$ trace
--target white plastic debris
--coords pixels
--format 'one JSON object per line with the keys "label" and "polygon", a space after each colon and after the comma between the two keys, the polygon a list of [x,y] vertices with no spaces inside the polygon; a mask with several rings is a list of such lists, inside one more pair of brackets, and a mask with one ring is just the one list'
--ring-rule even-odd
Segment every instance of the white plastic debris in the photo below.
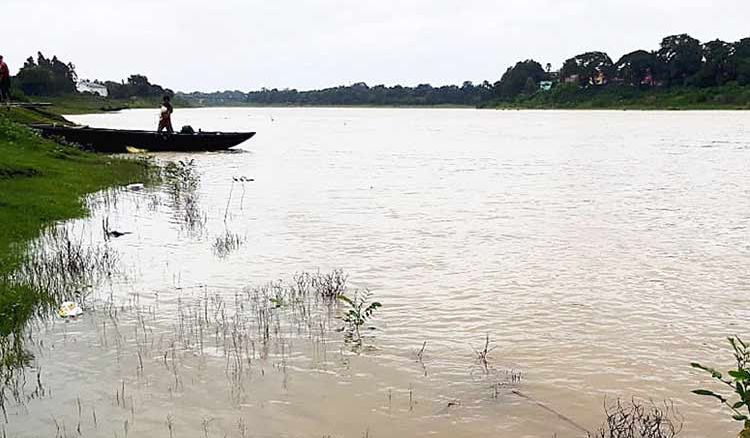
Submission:
{"label": "white plastic debris", "polygon": [[144,189],[145,187],[143,183],[133,183],[135,184],[130,184],[126,186],[127,189],[131,191],[140,191]]}
{"label": "white plastic debris", "polygon": [[58,311],[58,315],[62,318],[74,318],[79,316],[83,314],[83,310],[77,303],[68,301],[68,302],[63,302]]}

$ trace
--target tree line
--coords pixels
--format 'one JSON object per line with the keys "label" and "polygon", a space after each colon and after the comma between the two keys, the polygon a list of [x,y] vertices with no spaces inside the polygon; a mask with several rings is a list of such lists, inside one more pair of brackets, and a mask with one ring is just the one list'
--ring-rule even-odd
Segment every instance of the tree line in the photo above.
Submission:
{"label": "tree line", "polygon": [[309,91],[299,91],[295,89],[264,89],[249,92],[235,91],[183,94],[187,100],[200,105],[369,105],[487,105],[496,102],[512,102],[520,98],[535,96],[560,86],[580,89],[622,87],[636,88],[640,90],[684,87],[705,88],[735,84],[742,86],[750,85],[750,37],[732,43],[719,40],[704,43],[686,34],[664,37],[657,51],[637,50],[623,56],[615,63],[606,52],[599,51],[587,52],[567,59],[560,70],[554,71],[548,62],[545,66],[533,59],[521,61],[508,69],[497,82],[477,84],[466,82],[461,86],[434,87],[428,84],[410,87],[380,85],[371,87],[364,83]]}
{"label": "tree line", "polygon": [[[12,81],[16,93],[20,93],[27,96],[58,96],[77,93],[78,76],[75,70],[74,64],[61,61],[55,56],[49,59],[39,52],[36,59],[29,57]],[[172,90],[150,82],[146,76],[136,74],[121,82],[107,81],[93,81],[107,88],[109,97],[117,99],[144,98],[159,98],[165,95],[175,95]]]}
{"label": "tree line", "polygon": [[370,86],[362,82],[347,86],[340,86],[318,90],[304,91],[293,89],[263,89],[246,93],[241,91],[229,91],[210,93],[197,92],[179,95],[192,102],[207,106],[226,105],[283,105],[296,106],[335,105],[407,106],[461,105],[476,106],[493,96],[492,84],[486,83],[476,85],[468,81],[459,86],[453,85],[434,87],[429,84],[423,84],[413,87],[376,85]]}
{"label": "tree line", "polygon": [[624,55],[615,63],[606,52],[596,51],[583,53],[566,60],[560,71],[551,72],[548,63],[546,71],[536,60],[521,61],[507,70],[499,82],[494,84],[495,98],[506,101],[538,93],[538,84],[545,81],[582,88],[616,86],[636,87],[640,89],[682,87],[709,88],[734,83],[740,86],[750,85],[750,37],[731,43],[717,39],[703,44],[698,40],[686,34],[665,37],[656,51],[637,50]]}
{"label": "tree line", "polygon": [[[293,89],[264,89],[249,92],[237,91],[180,94],[187,102],[208,106],[231,105],[361,105],[384,106],[425,106],[448,105],[484,106],[534,97],[539,98],[552,88],[561,88],[565,93],[556,92],[555,96],[566,98],[570,96],[579,97],[589,95],[575,90],[609,89],[623,91],[628,89],[637,90],[704,89],[729,85],[741,87],[750,86],[750,37],[734,42],[716,40],[704,43],[684,33],[664,38],[656,51],[637,50],[620,57],[615,63],[606,52],[598,51],[586,52],[567,59],[559,70],[554,71],[548,62],[544,67],[536,60],[530,59],[518,62],[506,71],[497,82],[476,84],[468,81],[460,85],[433,86],[429,84],[422,84],[415,87],[377,85],[372,87],[363,82],[352,85],[305,91]],[[16,76],[14,87],[22,93],[31,96],[53,96],[76,92],[77,75],[73,64],[64,62],[55,57],[48,59],[39,53],[36,60],[30,57]],[[144,75],[131,75],[127,80],[119,82],[96,82],[107,87],[110,97],[117,99],[142,98],[157,98],[163,95],[173,95],[172,90],[153,84]]]}

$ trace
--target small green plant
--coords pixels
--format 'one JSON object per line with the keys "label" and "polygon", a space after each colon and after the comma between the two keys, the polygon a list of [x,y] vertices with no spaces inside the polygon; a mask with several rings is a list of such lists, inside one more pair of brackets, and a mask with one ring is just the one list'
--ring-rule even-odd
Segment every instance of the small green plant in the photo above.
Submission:
{"label": "small green plant", "polygon": [[733,403],[726,397],[713,391],[702,389],[691,391],[698,395],[707,396],[715,398],[732,410],[732,416],[734,420],[744,422],[745,429],[750,429],[750,347],[738,337],[729,337],[729,341],[734,351],[734,355],[737,365],[737,369],[728,372],[728,377],[726,377],[720,372],[712,368],[704,366],[698,363],[692,363],[691,367],[708,372],[716,380],[729,387],[740,400]]}
{"label": "small green plant", "polygon": [[371,294],[368,290],[364,292],[355,292],[354,297],[350,298],[342,294],[337,295],[337,299],[347,305],[348,309],[340,319],[346,324],[345,330],[347,339],[357,345],[362,345],[361,328],[371,319],[373,314],[378,308],[382,307],[382,304],[378,302],[370,302]]}

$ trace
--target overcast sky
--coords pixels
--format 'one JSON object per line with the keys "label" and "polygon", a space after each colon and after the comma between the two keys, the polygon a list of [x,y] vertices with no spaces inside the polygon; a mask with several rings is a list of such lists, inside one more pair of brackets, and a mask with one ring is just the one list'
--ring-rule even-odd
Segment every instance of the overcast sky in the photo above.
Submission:
{"label": "overcast sky", "polygon": [[39,51],[74,63],[81,78],[119,80],[133,73],[145,74],[154,82],[182,91],[247,90],[265,87],[309,89],[364,81],[370,84],[459,84],[465,80],[495,82],[509,65],[527,57],[559,67],[566,58],[590,50],[603,50],[616,60],[620,55],[639,48],[656,49],[663,36],[686,32],[703,41],[717,38],[734,41],[750,35],[750,0],[299,0],[0,0],[0,50],[14,73],[28,56]]}

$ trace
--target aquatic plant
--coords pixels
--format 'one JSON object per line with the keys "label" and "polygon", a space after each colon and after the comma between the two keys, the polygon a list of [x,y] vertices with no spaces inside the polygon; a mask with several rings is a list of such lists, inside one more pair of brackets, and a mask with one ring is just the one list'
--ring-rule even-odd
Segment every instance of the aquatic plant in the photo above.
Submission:
{"label": "aquatic plant", "polygon": [[489,374],[490,369],[489,358],[489,354],[497,347],[490,347],[490,337],[487,333],[484,346],[481,350],[475,350],[476,361],[481,367],[485,374]]}
{"label": "aquatic plant", "polygon": [[169,162],[163,169],[163,179],[166,184],[166,190],[169,196],[176,220],[191,234],[198,235],[204,230],[207,217],[200,207],[200,199],[198,189],[200,185],[200,177],[195,162],[192,158],[190,161]]}
{"label": "aquatic plant", "polygon": [[311,277],[311,285],[320,297],[326,300],[333,301],[344,295],[347,285],[348,276],[339,268],[328,273],[323,274],[319,273]]}
{"label": "aquatic plant", "polygon": [[737,366],[736,370],[727,371],[728,377],[726,377],[720,372],[713,368],[707,367],[698,363],[690,363],[693,368],[699,369],[711,374],[713,379],[729,387],[734,394],[739,399],[735,402],[731,402],[729,398],[710,390],[700,389],[692,391],[694,394],[715,398],[731,410],[733,420],[744,422],[746,433],[750,430],[750,347],[738,337],[730,337],[728,340],[732,348],[735,361]]}
{"label": "aquatic plant", "polygon": [[213,252],[218,258],[222,259],[228,256],[233,252],[239,249],[244,243],[244,238],[237,234],[231,232],[227,230],[221,235],[216,238],[212,246]]}
{"label": "aquatic plant", "polygon": [[416,361],[421,365],[425,378],[428,375],[426,367],[424,363],[424,355],[427,344],[427,341],[424,341],[422,347],[418,350],[415,351]]}
{"label": "aquatic plant", "polygon": [[362,342],[361,329],[372,317],[373,313],[383,305],[378,302],[370,302],[371,294],[368,290],[363,292],[355,292],[352,298],[343,295],[338,295],[337,299],[348,306],[348,310],[341,316],[341,320],[346,324],[345,330],[347,339],[357,345],[361,345]]}
{"label": "aquatic plant", "polygon": [[666,401],[660,405],[650,402],[645,402],[633,399],[628,403],[624,403],[619,399],[614,403],[609,404],[605,401],[604,407],[606,418],[602,425],[599,429],[592,433],[588,433],[588,438],[674,438],[681,432],[683,423],[682,418],[672,403]]}
{"label": "aquatic plant", "polygon": [[240,205],[240,209],[244,211],[244,201],[246,190],[245,183],[255,181],[254,179],[243,176],[237,177],[236,176],[232,178],[232,184],[231,184],[228,198],[224,216],[224,222],[226,223],[228,218],[229,210],[231,204],[234,187],[235,183],[241,184],[242,188],[242,195]]}

